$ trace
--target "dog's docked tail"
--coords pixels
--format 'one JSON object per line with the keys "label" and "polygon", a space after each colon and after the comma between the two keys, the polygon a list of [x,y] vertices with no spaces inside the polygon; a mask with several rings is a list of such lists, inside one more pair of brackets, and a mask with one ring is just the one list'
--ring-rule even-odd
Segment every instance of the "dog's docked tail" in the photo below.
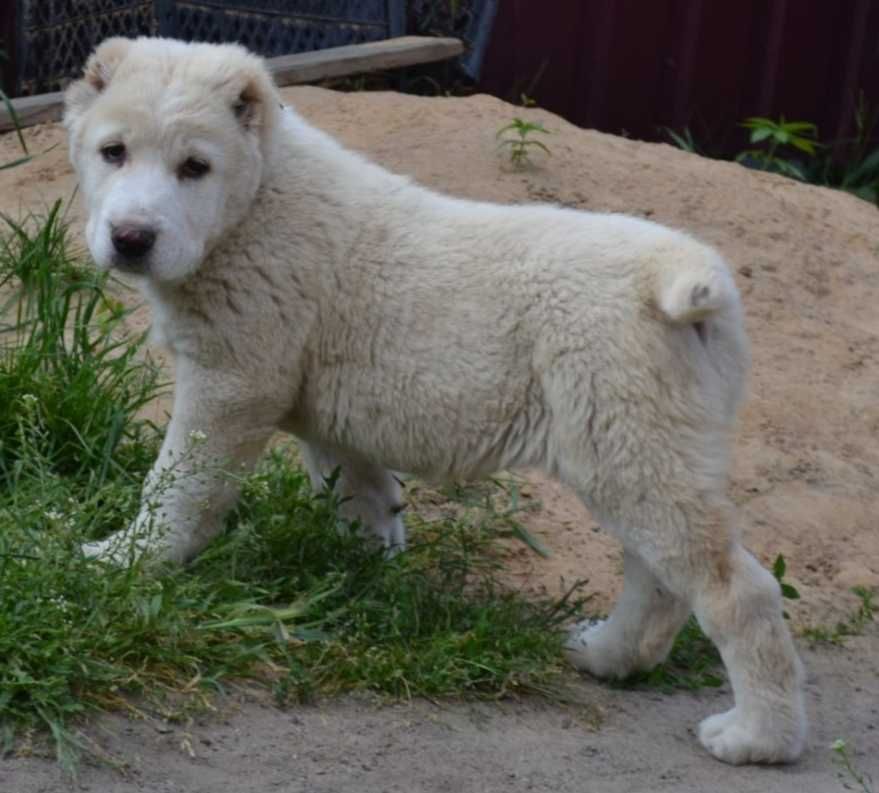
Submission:
{"label": "dog's docked tail", "polygon": [[662,314],[673,324],[684,325],[699,323],[726,310],[736,311],[739,306],[738,292],[730,272],[719,255],[697,243],[692,250],[680,250],[679,255],[671,259],[663,257],[658,260],[653,287],[653,297]]}
{"label": "dog's docked tail", "polygon": [[722,416],[733,416],[744,394],[750,362],[749,347],[745,331],[742,303],[733,277],[722,257],[710,248],[688,239],[683,245],[675,245],[673,251],[663,251],[663,255],[654,259],[648,300],[657,309],[662,320],[674,329],[693,329],[693,339],[699,339],[698,348],[707,354],[713,364],[703,372],[710,371],[719,376],[720,389],[711,390],[722,406]]}

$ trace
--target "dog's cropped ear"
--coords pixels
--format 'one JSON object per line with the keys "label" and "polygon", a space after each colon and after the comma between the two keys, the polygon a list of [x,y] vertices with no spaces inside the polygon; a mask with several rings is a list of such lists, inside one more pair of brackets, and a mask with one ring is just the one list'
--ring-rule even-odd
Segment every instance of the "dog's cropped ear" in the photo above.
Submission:
{"label": "dog's cropped ear", "polygon": [[248,84],[241,92],[233,104],[232,109],[235,116],[239,122],[245,129],[249,129],[259,124],[263,107],[263,99],[254,85]]}
{"label": "dog's cropped ear", "polygon": [[256,132],[261,137],[265,136],[273,125],[280,103],[280,99],[273,80],[261,60],[251,56],[246,66],[236,75],[236,79],[232,82],[234,86],[234,92],[231,97],[231,110],[237,120],[245,130]]}
{"label": "dog's cropped ear", "polygon": [[120,63],[125,59],[134,40],[118,37],[105,40],[88,59],[84,68],[83,77],[69,86],[64,95],[64,125],[69,128],[77,118],[81,116],[107,87]]}

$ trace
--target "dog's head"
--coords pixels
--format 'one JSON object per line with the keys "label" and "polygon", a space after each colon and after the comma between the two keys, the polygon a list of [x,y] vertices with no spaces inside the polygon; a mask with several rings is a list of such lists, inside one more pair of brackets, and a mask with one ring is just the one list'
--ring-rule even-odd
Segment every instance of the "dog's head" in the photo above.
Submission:
{"label": "dog's head", "polygon": [[277,91],[262,61],[236,45],[187,44],[167,39],[114,39],[103,42],[85,64],[84,77],[70,86],[65,95],[64,123],[69,133],[71,159],[78,174],[88,213],[86,239],[96,263],[103,268],[116,267],[160,281],[179,281],[194,272],[217,240],[245,216],[261,183],[281,110]]}

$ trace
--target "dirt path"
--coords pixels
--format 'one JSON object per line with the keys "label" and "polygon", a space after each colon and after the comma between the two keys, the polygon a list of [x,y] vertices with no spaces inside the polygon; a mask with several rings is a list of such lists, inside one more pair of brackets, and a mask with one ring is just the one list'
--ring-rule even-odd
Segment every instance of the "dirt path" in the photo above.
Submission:
{"label": "dirt path", "polygon": [[[734,265],[744,298],[754,357],[752,396],[743,413],[737,444],[732,496],[740,506],[746,542],[767,564],[780,552],[788,559],[788,576],[804,597],[790,609],[795,625],[827,623],[852,612],[851,586],[879,587],[879,215],[876,208],[847,195],[689,155],[667,146],[641,143],[576,128],[544,111],[516,108],[489,97],[428,99],[390,94],[339,94],[314,88],[294,88],[283,93],[308,118],[391,169],[451,194],[507,202],[548,201],[591,210],[629,212],[690,231],[718,247]],[[138,775],[125,784],[103,770],[83,777],[93,790],[465,790],[576,790],[837,791],[825,744],[839,736],[873,748],[864,765],[877,762],[877,641],[855,639],[850,650],[813,655],[812,703],[819,715],[813,750],[802,764],[788,771],[729,771],[701,754],[688,730],[711,708],[712,695],[664,697],[587,686],[606,706],[605,726],[595,734],[564,726],[571,712],[529,702],[493,708],[417,705],[382,710],[348,701],[287,713],[248,706],[227,721],[207,725],[195,760],[163,747],[179,738],[156,735],[144,726],[108,722],[121,731],[116,749],[137,756]],[[510,577],[526,589],[554,592],[576,579],[588,577],[599,608],[608,608],[620,584],[620,551],[568,493],[539,477],[530,477],[526,496],[539,506],[525,520],[554,554],[546,561],[529,554],[510,554]],[[74,194],[62,129],[50,124],[27,132],[32,151],[53,149],[26,167],[0,172],[0,211],[16,216]],[[552,157],[535,155],[536,165],[521,172],[511,169],[496,149],[495,131],[516,115],[546,123]],[[1,768],[16,775],[0,791],[60,791],[51,763],[16,761]],[[0,137],[0,164],[16,156],[15,138]],[[82,213],[76,208],[69,215],[78,228]]]}
{"label": "dirt path", "polygon": [[788,768],[730,767],[716,762],[699,747],[692,730],[698,718],[726,707],[731,697],[727,688],[696,695],[614,690],[586,680],[576,684],[576,696],[583,704],[562,706],[534,700],[466,704],[417,702],[392,705],[352,698],[281,710],[269,704],[224,700],[216,713],[182,725],[104,717],[88,731],[109,752],[129,761],[123,772],[106,767],[84,766],[74,786],[49,759],[15,758],[0,763],[0,789],[6,793],[136,793],[423,793],[833,793],[846,791],[828,745],[842,737],[852,746],[855,767],[879,780],[879,675],[865,667],[864,658],[879,658],[879,631],[871,635],[851,640],[850,647],[803,654],[810,673],[808,692],[813,726],[812,749],[799,764]]}

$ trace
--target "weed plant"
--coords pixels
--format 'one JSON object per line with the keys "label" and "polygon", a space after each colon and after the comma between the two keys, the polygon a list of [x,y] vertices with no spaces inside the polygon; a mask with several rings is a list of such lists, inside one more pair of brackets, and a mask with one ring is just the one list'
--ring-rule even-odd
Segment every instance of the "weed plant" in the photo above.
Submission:
{"label": "weed plant", "polygon": [[852,593],[858,597],[860,601],[857,608],[846,620],[837,622],[835,626],[812,626],[804,629],[802,635],[813,645],[826,644],[838,646],[843,646],[848,638],[862,635],[869,624],[874,621],[877,607],[874,601],[875,594],[873,590],[858,586],[851,589]]}
{"label": "weed plant", "polygon": [[[813,123],[802,121],[787,121],[783,116],[778,120],[762,117],[749,117],[741,125],[749,130],[749,140],[753,147],[739,153],[734,159],[748,167],[782,174],[798,180],[844,190],[879,206],[879,149],[876,145],[876,134],[879,127],[879,109],[869,107],[862,94],[854,115],[854,135],[825,143],[818,142],[818,129]],[[688,127],[679,132],[665,127],[664,132],[677,147],[685,151],[712,157],[712,147],[699,144]],[[715,151],[719,160],[724,157]]]}
{"label": "weed plant", "polygon": [[860,771],[855,765],[847,742],[842,739],[837,739],[830,746],[833,753],[833,759],[838,768],[837,775],[843,787],[847,790],[859,790],[863,793],[873,793],[872,777],[868,773]]}
{"label": "weed plant", "polygon": [[752,117],[745,120],[741,125],[750,130],[749,138],[750,144],[758,144],[758,147],[746,150],[737,155],[736,161],[744,163],[754,168],[778,173],[804,181],[806,177],[803,168],[800,163],[791,158],[791,153],[805,154],[809,158],[815,157],[817,144],[817,126],[809,122],[787,121],[782,115],[779,121],[763,117]]}
{"label": "weed plant", "polygon": [[[548,155],[552,155],[550,149],[540,141],[531,137],[533,133],[551,134],[542,124],[529,122],[519,118],[514,118],[510,123],[502,127],[496,134],[499,149],[509,145],[510,161],[515,168],[523,168],[531,162],[530,158],[531,150],[535,147],[541,150]],[[508,133],[512,133],[512,137],[505,137]]]}
{"label": "weed plant", "polygon": [[879,108],[870,106],[861,93],[854,116],[854,135],[836,140],[819,150],[818,155],[807,162],[806,179],[810,183],[827,185],[848,191],[867,201],[879,205],[879,146],[875,145],[879,129]]}

